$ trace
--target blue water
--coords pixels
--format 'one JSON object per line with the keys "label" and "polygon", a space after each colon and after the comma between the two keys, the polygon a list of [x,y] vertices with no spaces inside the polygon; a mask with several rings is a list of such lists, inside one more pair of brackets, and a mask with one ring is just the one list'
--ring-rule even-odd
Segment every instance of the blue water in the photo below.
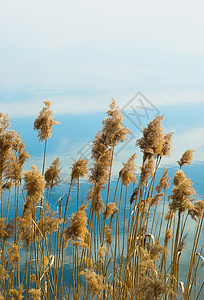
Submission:
{"label": "blue water", "polygon": [[[184,166],[183,170],[191,179],[200,200],[204,197],[204,181],[203,177],[204,169],[204,122],[203,118],[204,104],[190,104],[188,105],[160,106],[145,118],[142,119],[145,126],[156,114],[164,115],[165,117],[163,124],[166,133],[174,131],[173,140],[173,150],[170,158],[165,157],[161,164],[169,169],[168,175],[172,178],[170,182],[172,187],[172,180],[176,171],[178,170],[178,166],[176,162],[187,149],[195,149],[193,162],[191,166]],[[62,205],[63,209],[65,207],[66,195],[69,186],[71,169],[72,163],[80,157],[89,159],[89,167],[91,167],[91,152],[90,147],[96,133],[101,127],[101,123],[105,116],[105,112],[96,112],[92,113],[67,115],[56,115],[55,118],[62,123],[53,127],[53,131],[52,138],[48,140],[46,167],[48,167],[55,158],[59,156],[62,166],[61,176],[62,182],[59,187],[54,187],[52,195],[50,205],[53,210],[57,210],[57,202],[60,197],[64,195]],[[25,169],[29,169],[35,163],[40,170],[42,167],[42,160],[44,144],[39,142],[37,138],[37,133],[33,129],[33,123],[36,117],[23,117],[19,118],[10,118],[11,128],[19,132],[31,157],[25,164]],[[132,131],[127,144],[116,147],[113,171],[113,179],[111,184],[110,197],[110,202],[113,199],[116,181],[118,174],[123,162],[127,160],[130,155],[136,152],[136,172],[138,177],[141,160],[141,153],[135,146],[135,142],[137,138],[141,137],[141,127],[132,120],[125,117],[124,122]],[[187,228],[188,235],[186,248],[181,257],[181,266],[180,270],[181,276],[180,280],[185,281],[185,274],[191,248],[192,238],[196,223],[192,220]],[[72,200],[69,206],[68,218],[76,211],[76,191],[74,187],[71,196]],[[85,201],[87,192],[89,188],[87,181],[83,179],[80,189],[80,201]],[[14,195],[12,192],[10,206],[10,218],[14,213]],[[20,192],[19,210],[17,214],[21,215],[23,208],[23,199]],[[158,168],[157,181],[162,173],[162,168]],[[4,208],[5,208],[8,194],[4,194]],[[129,189],[128,197],[130,197],[133,188],[132,185]],[[132,210],[128,200],[127,208],[127,212]],[[106,197],[106,190],[102,194],[104,200]],[[124,225],[121,222],[121,234]],[[66,269],[69,270],[69,265],[66,263]],[[199,253],[201,244],[200,243],[198,249]],[[166,211],[168,206],[166,203],[165,209]],[[117,196],[116,203],[119,201]],[[123,203],[122,205],[122,214],[123,212]],[[70,270],[69,275],[67,278],[70,278]],[[153,234],[157,234],[156,230]],[[203,234],[201,240],[202,243]]]}

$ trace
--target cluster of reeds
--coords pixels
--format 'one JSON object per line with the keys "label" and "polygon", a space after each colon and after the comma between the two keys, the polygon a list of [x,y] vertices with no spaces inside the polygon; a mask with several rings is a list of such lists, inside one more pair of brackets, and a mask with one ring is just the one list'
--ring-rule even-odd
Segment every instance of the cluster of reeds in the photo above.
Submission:
{"label": "cluster of reeds", "polygon": [[[45,105],[34,124],[34,129],[38,131],[39,140],[44,143],[44,153],[41,173],[34,164],[30,171],[23,171],[23,166],[29,156],[19,134],[9,128],[10,124],[7,116],[0,113],[0,196],[1,200],[0,231],[0,299],[147,299],[201,299],[203,284],[201,276],[201,269],[204,263],[202,248],[199,249],[203,218],[204,201],[194,199],[195,193],[191,181],[182,170],[183,165],[192,163],[193,150],[187,150],[178,162],[179,167],[173,179],[172,192],[168,194],[171,180],[168,176],[168,170],[164,167],[162,176],[158,179],[158,171],[163,156],[170,155],[172,133],[164,133],[162,126],[163,116],[158,116],[143,129],[143,135],[136,143],[143,155],[140,172],[136,174],[135,168],[135,153],[123,165],[115,182],[112,178],[112,171],[115,147],[120,143],[124,143],[130,131],[124,126],[122,114],[113,99],[101,129],[97,134],[92,145],[92,167],[88,169],[88,162],[82,158],[73,163],[69,188],[67,192],[65,206],[62,205],[62,196],[59,200],[55,212],[50,207],[53,187],[59,184],[61,167],[58,156],[46,170],[46,157],[47,141],[51,136],[52,126],[58,124],[53,115],[50,102],[46,100]],[[190,219],[193,219],[195,229],[191,247],[185,282],[180,280],[180,263],[187,237],[186,227]],[[80,197],[80,178],[88,177],[89,189],[86,197]],[[71,196],[76,199],[77,211],[68,219]],[[24,200],[24,208],[18,207],[21,196]],[[13,207],[10,203],[12,192],[14,196]]]}

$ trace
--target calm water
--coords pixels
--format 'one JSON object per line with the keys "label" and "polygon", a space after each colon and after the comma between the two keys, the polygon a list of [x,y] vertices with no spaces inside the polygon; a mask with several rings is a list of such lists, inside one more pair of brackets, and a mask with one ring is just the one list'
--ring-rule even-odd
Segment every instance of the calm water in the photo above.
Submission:
{"label": "calm water", "polygon": [[[114,179],[116,179],[123,162],[127,160],[130,155],[136,152],[136,164],[137,168],[136,172],[139,173],[139,169],[141,162],[141,153],[135,146],[135,142],[137,138],[141,137],[141,124],[145,125],[158,114],[166,116],[163,123],[165,132],[174,132],[172,149],[173,149],[171,157],[165,157],[160,166],[165,166],[169,168],[169,175],[172,179],[178,168],[176,162],[187,149],[191,149],[195,150],[193,164],[190,166],[184,166],[183,170],[191,179],[194,184],[194,187],[201,200],[204,195],[204,181],[203,177],[204,169],[204,120],[202,114],[204,110],[204,104],[199,104],[193,105],[189,105],[163,106],[157,107],[157,111],[149,111],[140,121],[131,109],[124,111],[124,123],[131,129],[132,133],[129,137],[129,141],[124,145],[119,145],[116,149],[115,160],[113,170],[113,181],[111,187],[111,191],[110,200],[113,196],[115,184]],[[56,119],[62,123],[53,128],[53,134],[52,138],[48,140],[48,147],[46,165],[47,168],[58,155],[63,166],[61,174],[62,182],[60,187],[53,190],[51,201],[51,206],[55,211],[58,199],[66,193],[69,183],[72,163],[80,157],[88,159],[90,168],[92,163],[90,159],[91,153],[91,143],[96,133],[101,127],[101,123],[105,116],[104,112],[97,112],[75,115],[55,115]],[[38,168],[42,169],[42,155],[44,146],[43,143],[38,142],[37,133],[33,131],[33,123],[36,117],[26,117],[24,118],[10,118],[11,128],[19,132],[26,146],[31,158],[26,164],[25,169],[29,169],[32,164],[36,164]],[[195,222],[191,221],[187,228],[188,236],[186,248],[181,257],[181,280],[185,281],[186,264],[191,250],[192,238],[195,228]],[[88,188],[87,182],[83,181],[80,191],[81,200],[85,199]],[[72,200],[69,210],[69,215],[76,210],[76,195],[73,189]],[[19,202],[19,215],[21,215],[23,207],[23,202]],[[12,214],[13,195],[11,201],[10,217]],[[157,179],[159,179],[162,169],[160,168],[158,172]],[[132,209],[128,203],[127,212]],[[129,196],[132,191],[132,186],[129,189]],[[69,269],[68,264],[65,268]]]}

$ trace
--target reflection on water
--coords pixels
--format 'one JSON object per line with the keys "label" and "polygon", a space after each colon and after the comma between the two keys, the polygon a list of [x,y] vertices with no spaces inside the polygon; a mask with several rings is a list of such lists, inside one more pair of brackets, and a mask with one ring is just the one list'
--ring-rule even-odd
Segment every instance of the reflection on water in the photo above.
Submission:
{"label": "reflection on water", "polygon": [[[58,155],[63,166],[61,174],[62,182],[59,187],[54,188],[51,196],[50,205],[53,210],[58,210],[57,203],[60,197],[62,197],[62,209],[65,209],[66,198],[70,180],[70,172],[73,161],[81,157],[89,159],[89,167],[91,167],[91,142],[96,134],[97,130],[101,128],[101,123],[106,114],[97,112],[83,115],[59,115],[55,118],[60,121],[61,125],[54,127],[53,137],[48,142],[48,148],[46,164],[48,167]],[[159,107],[160,114],[165,114],[164,126],[165,132],[175,132],[173,140],[173,149],[171,158],[165,158],[161,165],[169,168],[169,175],[172,179],[178,168],[176,162],[187,149],[191,149],[195,150],[194,157],[194,163],[190,166],[184,166],[183,170],[191,179],[194,184],[194,187],[200,199],[204,196],[204,184],[203,180],[204,162],[203,149],[204,151],[204,123],[202,115],[203,105],[200,104],[183,107],[177,106],[163,107]],[[20,134],[26,145],[31,158],[26,164],[26,170],[34,163],[38,168],[42,169],[42,162],[43,144],[39,143],[36,136],[36,132],[32,130],[34,118],[22,118],[20,119],[11,119],[12,128],[20,132]],[[123,147],[119,146],[116,150],[113,172],[114,179],[111,184],[110,195],[111,203],[114,196],[117,175],[123,163],[132,154],[136,151],[137,157],[136,162],[138,175],[141,162],[141,154],[135,146],[135,139],[141,137],[141,131],[129,120],[125,118],[125,125],[131,129],[132,133],[127,144]],[[185,276],[188,266],[196,224],[192,219],[186,228],[187,240],[186,246],[181,256],[180,277],[181,282],[186,280]],[[71,194],[71,201],[68,212],[69,218],[76,209],[76,187],[73,187]],[[80,201],[85,202],[89,186],[84,180],[80,186]],[[161,222],[163,205],[156,212],[156,228],[153,234],[156,238],[159,234],[158,230]],[[15,210],[15,197],[12,192],[10,203],[9,217],[13,217]],[[21,216],[24,202],[23,195],[20,190],[19,206],[18,215]],[[65,271],[69,274],[66,279],[68,284],[71,275],[70,268],[70,263],[67,259],[65,263]],[[130,213],[133,209],[128,200],[126,211],[126,223]],[[4,215],[7,213],[6,208],[8,193],[4,193]],[[165,214],[168,208],[168,194],[165,201],[163,214]],[[133,190],[133,185],[128,189],[127,199],[129,199]],[[121,221],[119,234],[122,236],[124,225]],[[157,182],[161,175],[162,169],[158,169]],[[121,215],[124,215],[124,203],[122,203],[121,210]],[[102,191],[102,197],[106,199],[106,191]],[[201,241],[197,248],[199,252],[202,244]],[[118,194],[116,197],[116,203],[120,202]],[[154,210],[150,214],[150,220],[154,215]],[[146,119],[144,125],[151,121]],[[111,263],[108,270],[111,274]],[[26,254],[21,250],[22,257]],[[163,240],[164,228],[161,234]],[[203,234],[200,240],[203,241]],[[22,259],[22,269],[24,263]],[[151,227],[147,230],[151,231]],[[113,219],[113,226],[115,221]],[[113,231],[113,238],[115,233]]]}
{"label": "reflection on water", "polygon": [[[204,169],[203,165],[204,161],[204,121],[203,117],[204,103],[178,106],[180,105],[166,106],[160,106],[156,108],[161,115],[165,115],[163,125],[165,132],[174,132],[172,142],[172,152],[170,157],[164,157],[160,166],[167,166],[171,168],[177,168],[177,162],[181,156],[187,149],[191,149],[195,150],[194,154],[193,165],[184,167],[184,170],[191,178],[195,185],[196,189],[200,196],[204,195],[203,186],[203,173]],[[53,128],[53,135],[48,141],[47,156],[46,165],[49,166],[54,159],[59,156],[62,166],[61,177],[65,182],[69,182],[69,176],[71,169],[72,163],[80,157],[88,159],[91,167],[91,144],[97,131],[101,128],[102,122],[106,114],[102,112],[74,115],[56,115],[56,119],[62,123]],[[42,157],[44,145],[38,142],[37,135],[33,130],[33,123],[36,117],[19,118],[10,119],[11,128],[19,131],[22,138],[31,157],[26,163],[26,170],[34,163],[40,170],[42,166]],[[141,137],[141,131],[126,117],[124,117],[124,122],[126,126],[130,128],[131,132],[129,139],[126,144],[117,146],[115,150],[115,160],[113,168],[113,173],[116,177],[124,161],[127,161],[128,157],[132,154],[136,152],[136,160],[137,172],[139,172],[139,167],[141,164],[141,153],[135,146],[136,139]],[[141,118],[143,126],[145,125],[154,117],[155,113],[153,115],[149,114],[147,118]],[[134,113],[131,117],[134,118]]]}

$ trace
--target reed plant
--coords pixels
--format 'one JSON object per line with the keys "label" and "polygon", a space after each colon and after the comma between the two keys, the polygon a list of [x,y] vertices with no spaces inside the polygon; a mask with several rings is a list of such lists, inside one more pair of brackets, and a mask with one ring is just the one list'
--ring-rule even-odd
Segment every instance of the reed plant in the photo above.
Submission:
{"label": "reed plant", "polygon": [[[0,199],[1,203],[0,224],[0,299],[124,299],[202,299],[203,280],[202,269],[204,262],[200,240],[202,235],[204,201],[199,199],[190,180],[183,171],[182,166],[192,163],[193,150],[187,150],[178,161],[178,170],[172,180],[168,175],[168,169],[164,168],[160,176],[160,165],[163,157],[171,154],[171,141],[173,133],[165,133],[162,126],[164,116],[157,116],[144,128],[142,137],[135,142],[142,153],[142,163],[140,171],[136,173],[136,153],[132,154],[122,167],[116,181],[113,175],[114,151],[118,144],[126,142],[130,130],[124,126],[122,114],[113,99],[102,123],[102,128],[97,133],[92,145],[92,167],[88,170],[88,161],[82,158],[73,163],[68,190],[66,194],[65,205],[62,204],[64,195],[58,200],[55,212],[50,207],[53,188],[60,184],[61,163],[58,157],[46,169],[46,157],[48,140],[51,136],[53,126],[59,123],[54,118],[50,102],[46,100],[45,105],[34,123],[34,129],[38,131],[39,140],[44,143],[44,152],[41,171],[34,164],[29,171],[23,171],[24,164],[29,157],[19,133],[9,129],[10,124],[7,116],[0,113]],[[194,233],[190,249],[185,281],[181,280],[181,261],[188,236],[188,222],[193,223]],[[81,197],[81,178],[87,178],[89,189],[86,196]],[[69,219],[71,198],[76,198],[76,210]],[[10,198],[14,193],[14,213],[11,213]],[[23,199],[24,203],[23,211],[19,207],[19,199]]]}

